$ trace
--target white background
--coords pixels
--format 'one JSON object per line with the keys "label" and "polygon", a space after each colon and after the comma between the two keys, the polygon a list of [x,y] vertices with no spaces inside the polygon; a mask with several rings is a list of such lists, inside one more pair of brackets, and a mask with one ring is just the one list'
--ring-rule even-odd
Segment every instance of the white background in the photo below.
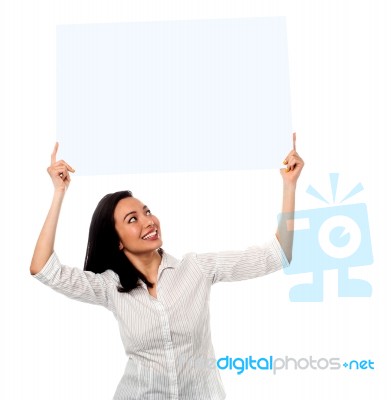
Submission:
{"label": "white background", "polygon": [[[297,147],[306,162],[298,188],[297,209],[315,208],[322,205],[304,192],[310,183],[329,197],[328,172],[341,173],[339,189],[344,194],[360,181],[366,189],[350,201],[367,203],[375,262],[371,265],[351,269],[350,275],[368,280],[374,286],[371,298],[338,298],[336,270],[325,272],[324,301],[320,303],[291,303],[288,299],[289,288],[296,283],[310,281],[311,277],[285,275],[281,272],[253,281],[216,285],[212,293],[212,327],[216,356],[307,357],[375,360],[374,371],[293,371],[282,371],[275,376],[265,371],[248,371],[239,376],[233,371],[221,371],[229,400],[270,398],[331,399],[387,399],[390,395],[390,326],[389,261],[386,255],[389,245],[389,180],[391,64],[390,4],[385,1],[184,1],[13,1],[0,2],[0,111],[2,263],[1,311],[2,315],[0,397],[6,399],[108,399],[112,397],[126,362],[115,320],[105,309],[73,301],[55,293],[30,277],[28,269],[35,242],[51,199],[51,184],[46,172],[55,138],[55,29],[57,24],[211,18],[286,16],[287,22],[293,126],[298,135]],[[128,188],[149,205],[162,222],[165,250],[179,257],[187,251],[236,249],[266,240],[273,234],[280,205],[281,185],[278,171],[243,172],[163,175],[74,177],[63,208],[56,244],[62,262],[82,267],[90,217],[98,200],[107,192]]]}

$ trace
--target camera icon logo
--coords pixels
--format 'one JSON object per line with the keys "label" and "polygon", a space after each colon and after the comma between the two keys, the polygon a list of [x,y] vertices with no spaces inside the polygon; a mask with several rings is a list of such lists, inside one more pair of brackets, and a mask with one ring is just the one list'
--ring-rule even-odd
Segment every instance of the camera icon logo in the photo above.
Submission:
{"label": "camera icon logo", "polygon": [[[286,274],[294,274],[313,273],[313,282],[308,284],[301,284],[291,288],[289,297],[292,302],[318,302],[323,301],[323,274],[325,270],[338,269],[338,297],[370,297],[372,293],[372,287],[367,281],[349,278],[349,268],[373,264],[373,259],[367,209],[364,203],[346,205],[337,205],[309,210],[294,211],[294,234],[291,266],[283,269]],[[330,178],[334,202],[339,174],[330,174]],[[329,203],[310,185],[306,192],[327,203]],[[362,185],[358,184],[342,201],[343,202],[363,189]],[[289,223],[279,225],[288,230]],[[284,218],[280,213],[279,219]]]}

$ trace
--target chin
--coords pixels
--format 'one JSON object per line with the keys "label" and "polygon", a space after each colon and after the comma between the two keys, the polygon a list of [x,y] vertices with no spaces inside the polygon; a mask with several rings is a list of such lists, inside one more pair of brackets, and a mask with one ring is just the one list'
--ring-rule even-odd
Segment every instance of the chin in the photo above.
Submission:
{"label": "chin", "polygon": [[158,240],[156,241],[152,244],[151,242],[151,247],[155,250],[159,249],[163,244],[163,241],[162,240]]}

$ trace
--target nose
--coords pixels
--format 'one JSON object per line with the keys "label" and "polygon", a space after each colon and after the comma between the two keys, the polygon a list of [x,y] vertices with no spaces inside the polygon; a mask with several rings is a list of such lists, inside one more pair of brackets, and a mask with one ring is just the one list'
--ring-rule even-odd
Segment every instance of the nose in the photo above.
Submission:
{"label": "nose", "polygon": [[150,219],[146,221],[147,227],[151,227],[155,225],[154,221],[151,219]]}

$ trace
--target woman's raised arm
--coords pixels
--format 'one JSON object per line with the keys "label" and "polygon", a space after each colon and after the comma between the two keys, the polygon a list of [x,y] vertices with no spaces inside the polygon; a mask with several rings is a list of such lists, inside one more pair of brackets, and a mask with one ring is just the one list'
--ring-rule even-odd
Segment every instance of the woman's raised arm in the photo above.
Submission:
{"label": "woman's raised arm", "polygon": [[51,155],[51,164],[47,170],[52,180],[54,187],[54,192],[52,202],[50,208],[36,244],[30,267],[30,273],[33,275],[37,274],[44,266],[54,251],[54,246],[56,230],[62,203],[67,189],[71,180],[69,172],[74,172],[76,171],[63,160],[56,161],[56,157],[58,148],[58,144],[57,142]]}
{"label": "woman's raised arm", "polygon": [[305,163],[296,151],[296,133],[293,133],[293,148],[289,153],[284,161],[286,168],[279,170],[283,179],[283,190],[282,209],[278,226],[276,236],[289,262],[291,262],[292,257],[292,253],[294,230],[295,193],[296,189],[296,184]]}

